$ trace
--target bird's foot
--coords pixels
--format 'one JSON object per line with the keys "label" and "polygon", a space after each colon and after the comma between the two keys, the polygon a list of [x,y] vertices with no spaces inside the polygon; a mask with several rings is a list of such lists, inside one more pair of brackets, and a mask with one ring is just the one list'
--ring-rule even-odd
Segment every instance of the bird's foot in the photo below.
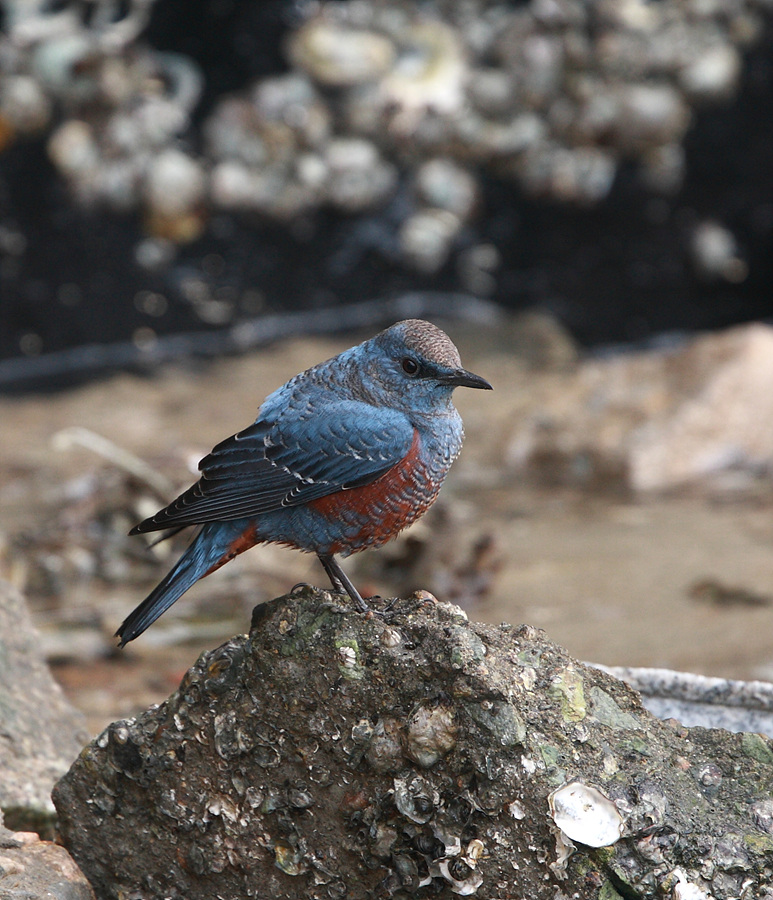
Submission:
{"label": "bird's foot", "polygon": [[310,583],[306,582],[298,582],[290,589],[289,593],[293,595],[307,589],[312,590],[316,589],[315,586]]}

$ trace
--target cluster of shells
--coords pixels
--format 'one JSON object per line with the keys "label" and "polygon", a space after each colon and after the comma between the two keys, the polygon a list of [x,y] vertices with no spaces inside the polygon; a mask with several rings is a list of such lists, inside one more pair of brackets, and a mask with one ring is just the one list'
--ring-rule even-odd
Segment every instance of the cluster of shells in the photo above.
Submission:
{"label": "cluster of shells", "polygon": [[[541,0],[520,4],[483,0],[437,0],[419,5],[401,0],[356,0],[308,4],[306,18],[287,40],[288,73],[260,80],[236,95],[222,97],[203,124],[202,140],[192,133],[191,115],[199,97],[202,75],[191,60],[150,49],[138,39],[153,0],[135,0],[118,8],[118,0],[95,0],[89,5],[103,12],[84,23],[68,5],[53,12],[40,0],[3,0],[8,29],[0,39],[0,148],[16,135],[48,129],[49,155],[79,201],[123,210],[141,207],[149,235],[177,244],[199,236],[213,211],[250,212],[282,223],[322,207],[357,215],[390,205],[391,233],[378,239],[397,260],[427,274],[439,269],[480,207],[480,178],[485,175],[515,180],[527,193],[592,205],[608,195],[621,160],[634,161],[651,189],[668,194],[680,187],[684,168],[683,139],[696,106],[730,99],[737,90],[744,52],[761,34],[769,4],[764,0]],[[469,286],[484,293],[487,274],[498,262],[485,254],[468,261],[479,281]]]}

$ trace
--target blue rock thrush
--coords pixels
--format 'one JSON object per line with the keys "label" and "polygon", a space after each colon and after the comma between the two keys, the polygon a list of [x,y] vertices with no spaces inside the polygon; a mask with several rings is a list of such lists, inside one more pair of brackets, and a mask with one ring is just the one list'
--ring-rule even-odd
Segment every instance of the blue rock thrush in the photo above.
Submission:
{"label": "blue rock thrush", "polygon": [[345,590],[363,611],[369,608],[334,558],[383,544],[422,515],[433,502],[450,467],[460,451],[463,438],[462,420],[452,403],[452,391],[459,386],[492,389],[486,380],[462,368],[457,348],[443,331],[424,320],[402,320],[373,338],[295,376],[263,401],[254,424],[217,445],[200,463],[201,479],[165,508],[132,529],[133,534],[198,525],[202,527],[170,573],[126,619],[117,631],[121,647],[141,634],[193,584],[257,543],[273,542],[316,553],[336,590]]}

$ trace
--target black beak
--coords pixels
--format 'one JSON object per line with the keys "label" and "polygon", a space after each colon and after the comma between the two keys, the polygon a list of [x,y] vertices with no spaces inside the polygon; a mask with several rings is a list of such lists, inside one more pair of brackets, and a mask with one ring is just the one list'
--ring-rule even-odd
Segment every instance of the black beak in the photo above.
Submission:
{"label": "black beak", "polygon": [[493,390],[492,385],[482,377],[462,368],[458,368],[449,371],[438,379],[443,383],[451,385],[455,387],[460,386],[478,389]]}

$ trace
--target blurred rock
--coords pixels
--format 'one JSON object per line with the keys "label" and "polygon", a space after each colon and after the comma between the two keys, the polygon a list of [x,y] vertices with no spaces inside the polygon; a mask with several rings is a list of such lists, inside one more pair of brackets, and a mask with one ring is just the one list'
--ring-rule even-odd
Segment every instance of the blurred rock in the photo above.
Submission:
{"label": "blurred rock", "polygon": [[460,609],[421,591],[406,600],[394,599],[370,616],[350,611],[329,593],[308,588],[256,608],[251,632],[202,655],[167,702],[131,720],[114,722],[87,748],[54,790],[62,838],[102,898],[187,898],[344,898],[431,896],[527,897],[536,900],[575,897],[711,897],[724,900],[746,894],[762,897],[771,879],[769,794],[773,749],[763,736],[686,728],[654,719],[625,684],[571,659],[534,628],[471,624]]}
{"label": "blurred rock", "polygon": [[4,900],[32,900],[37,897],[43,900],[94,900],[94,894],[89,884],[65,849],[59,845],[46,841],[40,841],[37,834],[26,832],[15,832],[4,829],[0,813],[0,897]]}
{"label": "blurred rock", "polygon": [[[15,384],[36,376],[58,385],[57,373],[94,365],[94,355],[50,359],[52,352],[97,341],[126,341],[104,356],[103,366],[158,364],[156,336],[238,324],[265,310],[323,307],[394,295],[410,287],[468,291],[516,308],[540,303],[554,310],[583,342],[634,340],[669,327],[714,327],[768,312],[771,223],[770,118],[758,115],[771,98],[771,18],[768,0],[625,2],[426,2],[417,7],[395,0],[290,5],[274,0],[253,4],[166,0],[125,3],[7,3],[0,52],[0,284],[11,325],[0,333],[0,356],[19,362],[0,376]],[[190,344],[182,340],[174,352],[190,355]]]}
{"label": "blurred rock", "polygon": [[328,22],[321,17],[310,21],[293,34],[288,44],[288,54],[291,61],[314,77],[319,83],[331,87],[348,87],[377,80],[392,67],[395,56],[395,47],[388,38],[375,32],[348,27],[344,23]]}
{"label": "blurred rock", "polygon": [[673,349],[626,354],[584,362],[576,372],[532,386],[532,399],[510,434],[508,460],[513,468],[553,482],[629,488],[638,491],[664,490],[715,478],[736,470],[753,478],[773,472],[773,393],[773,328],[758,323],[696,338]]}
{"label": "blurred rock", "polygon": [[[11,19],[7,37],[0,37],[0,74],[7,83],[0,93],[0,116],[10,144],[18,134],[43,130],[54,118],[48,153],[80,204],[124,210],[142,206],[148,233],[181,245],[203,234],[208,206],[256,211],[281,220],[327,203],[352,214],[382,204],[398,190],[398,170],[417,173],[436,156],[498,169],[530,193],[593,205],[608,196],[621,161],[643,162],[665,148],[680,147],[691,120],[691,107],[733,97],[742,71],[738,48],[760,40],[762,0],[747,0],[727,10],[663,0],[656,9],[632,2],[636,15],[610,13],[610,3],[565,2],[558,16],[539,7],[475,0],[462,7],[430,1],[415,11],[398,3],[321,3],[311,7],[286,42],[285,54],[292,72],[253,83],[250,100],[223,96],[202,127],[208,139],[198,159],[179,150],[180,137],[198,145],[195,111],[205,76],[190,57],[157,51],[137,39],[153,0],[125,10],[115,21],[39,9]],[[359,158],[352,160],[354,187],[343,202],[324,183],[308,183],[301,173],[308,150],[324,151],[327,140],[368,143],[373,183],[361,176]],[[423,272],[429,265],[407,247],[403,261]],[[467,193],[477,193],[478,174],[469,173]],[[216,167],[210,192],[204,172]]]}
{"label": "blurred rock", "polygon": [[665,489],[733,469],[773,472],[773,391],[773,328],[762,325],[751,325],[697,339],[680,352],[663,356],[669,396],[662,412],[632,435],[629,458],[631,486],[639,491]]}
{"label": "blurred rock", "polygon": [[620,679],[642,695],[642,703],[652,714],[662,719],[673,718],[690,727],[721,729],[729,731],[758,733],[773,738],[773,683],[761,681],[743,681],[713,677],[659,668],[613,667],[598,665],[597,667]]}
{"label": "blurred rock", "polygon": [[743,282],[748,273],[748,265],[739,254],[738,242],[729,230],[716,222],[706,221],[698,223],[692,235],[691,250],[693,264],[697,273],[703,280],[708,282],[723,279],[731,283]]}
{"label": "blurred rock", "polygon": [[50,792],[55,781],[66,771],[88,738],[81,715],[67,702],[60,688],[53,679],[40,653],[40,640],[33,626],[23,597],[4,581],[0,581],[0,740],[0,804],[9,823],[18,828],[38,828],[54,815]]}
{"label": "blurred rock", "polygon": [[[96,579],[112,585],[127,583],[145,586],[162,568],[177,547],[162,542],[155,548],[135,544],[127,534],[133,524],[174,492],[174,487],[166,478],[122,447],[87,429],[72,425],[56,433],[51,439],[51,448],[56,452],[68,452],[75,448],[87,449],[106,460],[106,464],[89,470],[88,474],[59,480],[46,496],[47,509],[30,526],[8,536],[4,545],[0,542],[0,577],[5,576],[29,598],[42,597],[59,600],[65,592],[81,593],[91,591]],[[98,617],[84,612],[84,604],[78,604],[68,625],[98,624]]]}
{"label": "blurred rock", "polygon": [[355,562],[358,579],[375,579],[376,584],[389,584],[403,597],[421,586],[467,610],[473,610],[490,596],[503,562],[503,550],[492,531],[487,530],[473,537],[473,524],[458,504],[439,500],[426,515],[378,553],[360,555]]}
{"label": "blurred rock", "polygon": [[501,330],[505,333],[508,349],[527,363],[530,369],[538,370],[542,369],[569,370],[575,367],[579,360],[579,348],[569,333],[555,316],[535,309],[515,315],[502,323]]}

